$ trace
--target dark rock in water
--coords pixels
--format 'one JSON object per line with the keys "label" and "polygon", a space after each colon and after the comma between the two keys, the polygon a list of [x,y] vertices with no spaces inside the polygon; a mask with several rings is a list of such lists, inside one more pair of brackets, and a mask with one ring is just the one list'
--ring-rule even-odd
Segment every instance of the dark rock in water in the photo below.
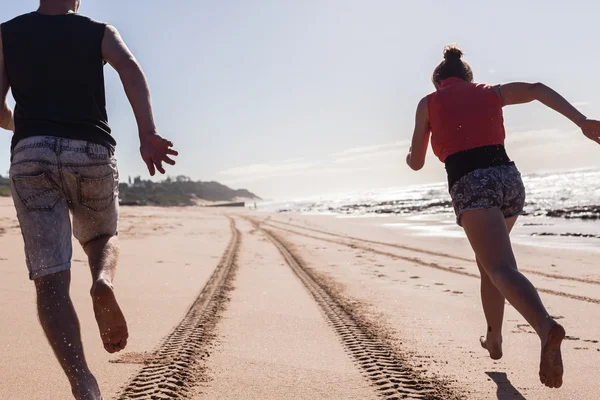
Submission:
{"label": "dark rock in water", "polygon": [[593,238],[600,239],[600,235],[594,234],[572,233],[555,233],[545,232],[542,232],[538,233],[534,233],[530,235],[533,236],[549,236],[572,237],[589,238]]}
{"label": "dark rock in water", "polygon": [[580,219],[589,220],[595,220],[600,219],[600,206],[596,205],[590,205],[592,206],[569,207],[570,208],[550,210],[546,211],[546,216],[550,217],[554,217],[572,219],[576,218]]}
{"label": "dark rock in water", "polygon": [[[315,212],[324,211],[348,215],[381,214],[395,214],[402,215],[426,212],[434,214],[445,213],[452,211],[452,205],[450,201],[432,201],[428,203],[422,200],[408,199],[403,200],[394,200],[366,203],[343,204],[335,206],[325,203],[317,203],[309,204],[296,211],[305,212]],[[286,209],[282,209],[277,212],[287,212],[292,210]]]}
{"label": "dark rock in water", "polygon": [[380,214],[390,214],[395,213],[395,211],[390,209],[384,209],[380,210],[375,210],[375,213]]}

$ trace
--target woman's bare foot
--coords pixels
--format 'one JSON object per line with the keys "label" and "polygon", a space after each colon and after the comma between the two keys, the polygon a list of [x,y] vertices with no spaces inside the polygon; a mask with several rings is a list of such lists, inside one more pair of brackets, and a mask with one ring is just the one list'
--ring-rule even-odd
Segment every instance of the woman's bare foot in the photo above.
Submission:
{"label": "woman's bare foot", "polygon": [[490,356],[493,360],[497,360],[501,359],[503,355],[502,348],[502,338],[500,335],[499,337],[488,334],[487,337],[480,336],[480,340],[481,346],[489,352]]}
{"label": "woman's bare foot", "polygon": [[544,344],[542,342],[542,348],[539,373],[541,382],[548,387],[553,388],[558,388],[562,386],[563,368],[561,350],[561,346],[566,334],[564,328],[559,324],[553,321],[553,325],[550,329],[548,336]]}
{"label": "woman's bare foot", "polygon": [[94,284],[91,291],[95,316],[98,324],[102,341],[107,352],[112,353],[118,352],[124,349],[127,345],[128,331],[126,320],[117,302],[114,292],[112,284],[108,281],[104,279],[98,279]]}

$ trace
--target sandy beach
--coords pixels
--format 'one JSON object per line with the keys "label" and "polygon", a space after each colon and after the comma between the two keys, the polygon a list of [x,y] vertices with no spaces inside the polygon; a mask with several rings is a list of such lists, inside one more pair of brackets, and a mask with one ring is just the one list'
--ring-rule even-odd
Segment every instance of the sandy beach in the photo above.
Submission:
{"label": "sandy beach", "polygon": [[[82,250],[76,247],[72,266],[73,282],[71,292],[79,316],[88,363],[99,380],[105,399],[379,399],[596,399],[600,397],[597,369],[600,364],[600,283],[599,250],[591,246],[556,247],[515,244],[519,266],[534,283],[550,311],[567,328],[568,339],[563,344],[565,367],[564,386],[556,391],[544,388],[538,379],[539,345],[537,337],[511,306],[507,306],[504,330],[504,359],[492,362],[478,342],[486,327],[480,305],[478,273],[468,242],[459,235],[419,235],[414,222],[402,217],[370,218],[339,218],[335,216],[267,213],[238,209],[123,207],[120,234],[122,248],[116,290],[130,327],[130,343],[124,352],[109,356],[102,347],[92,311],[89,293],[90,277]],[[11,199],[0,199],[0,268],[3,278],[0,283],[4,301],[0,303],[2,349],[0,399],[70,399],[70,390],[36,319],[33,284],[27,278],[22,242]]]}

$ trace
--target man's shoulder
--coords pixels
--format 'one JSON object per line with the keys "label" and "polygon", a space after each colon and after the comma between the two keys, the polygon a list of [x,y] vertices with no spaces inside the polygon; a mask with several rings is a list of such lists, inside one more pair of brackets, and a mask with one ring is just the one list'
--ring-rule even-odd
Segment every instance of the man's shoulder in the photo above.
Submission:
{"label": "man's shoulder", "polygon": [[72,24],[73,29],[78,30],[92,32],[96,37],[100,38],[104,38],[106,30],[107,24],[103,22],[99,21],[87,16],[80,14],[76,14],[72,16],[72,21],[77,21]]}
{"label": "man's shoulder", "polygon": [[107,24],[101,21],[99,21],[88,16],[81,14],[76,14],[72,16],[78,19],[78,20],[83,21],[96,25],[106,26]]}
{"label": "man's shoulder", "polygon": [[33,17],[35,13],[26,13],[28,14],[23,14],[16,17],[1,24],[4,26],[10,26],[17,25],[32,18]]}
{"label": "man's shoulder", "polygon": [[[40,15],[35,12],[31,12],[29,13],[23,14],[1,24],[9,26],[17,25],[30,22]],[[92,18],[82,14],[75,14],[69,17],[79,22],[101,26],[107,26],[107,24],[101,21],[96,20]]]}

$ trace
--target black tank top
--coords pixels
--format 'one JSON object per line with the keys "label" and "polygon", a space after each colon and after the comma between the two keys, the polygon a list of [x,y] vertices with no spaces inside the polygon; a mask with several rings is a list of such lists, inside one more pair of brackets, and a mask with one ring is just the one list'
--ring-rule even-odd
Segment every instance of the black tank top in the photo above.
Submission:
{"label": "black tank top", "polygon": [[9,82],[15,102],[15,131],[11,148],[24,138],[34,136],[51,136],[89,141],[103,145],[113,151],[116,143],[111,134],[106,109],[104,78],[104,62],[101,48],[106,25],[77,14],[45,15],[35,12],[20,16],[1,25],[1,30],[5,63]]}

